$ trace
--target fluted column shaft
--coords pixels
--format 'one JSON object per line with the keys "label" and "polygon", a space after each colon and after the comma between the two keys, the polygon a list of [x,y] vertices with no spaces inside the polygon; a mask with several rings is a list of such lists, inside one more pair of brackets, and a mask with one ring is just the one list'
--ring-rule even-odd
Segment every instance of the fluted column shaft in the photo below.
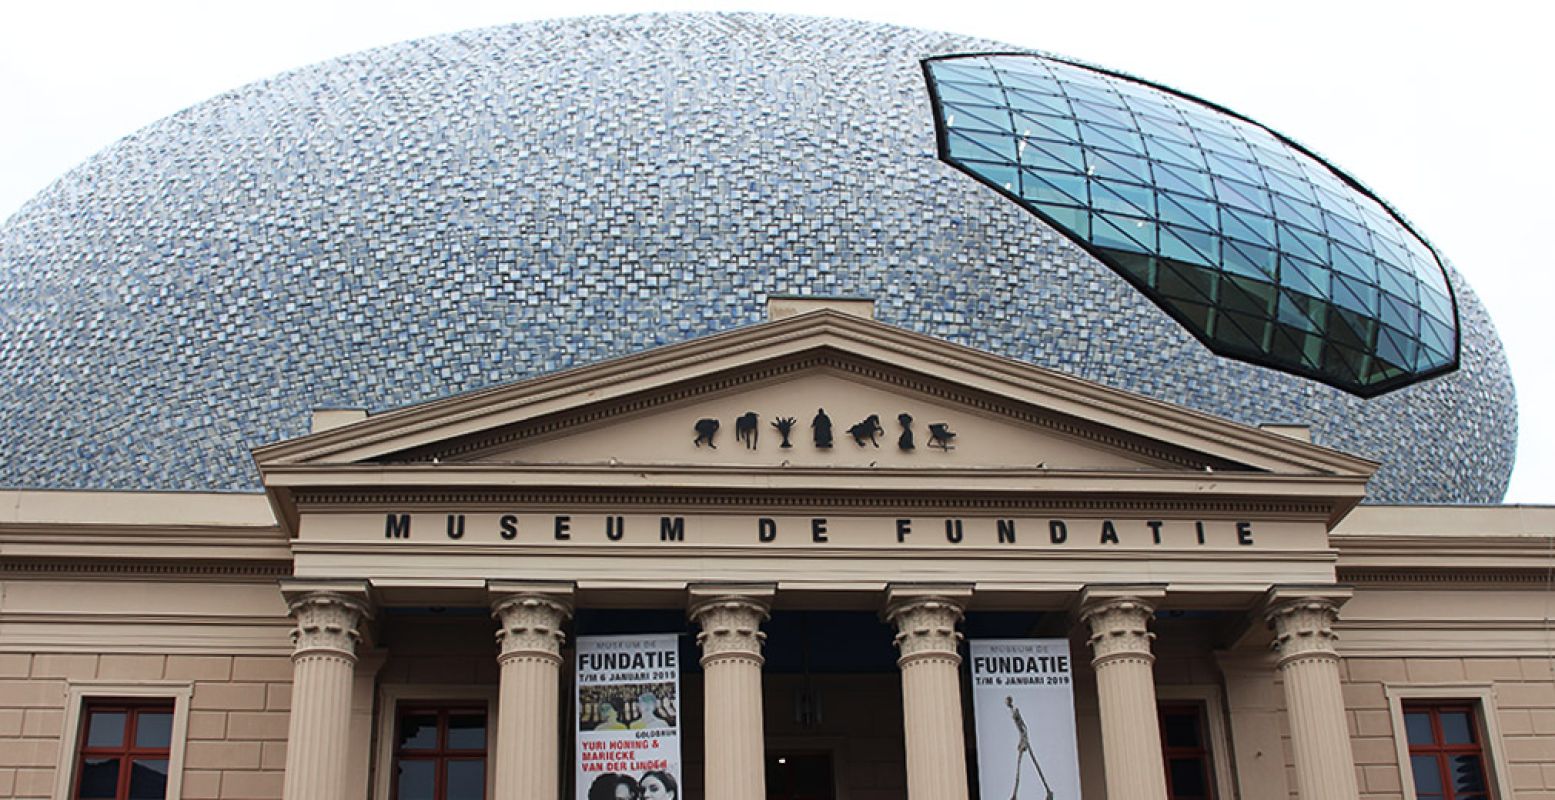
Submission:
{"label": "fluted column shaft", "polygon": [[506,800],[552,800],[560,795],[559,769],[560,747],[559,733],[561,648],[566,636],[562,628],[572,611],[566,596],[554,593],[517,593],[497,596],[493,603],[493,614],[500,626],[496,636],[499,649],[499,695],[494,776],[494,797]]}
{"label": "fluted column shaft", "polygon": [[768,617],[768,605],[764,598],[729,594],[697,603],[691,608],[690,617],[702,628],[698,635],[704,678],[706,797],[730,800],[766,800],[762,677],[762,645],[766,635],[758,628]]}
{"label": "fluted column shaft", "polygon": [[961,635],[955,628],[963,616],[962,605],[946,597],[927,596],[904,599],[889,606],[886,617],[896,627],[895,643],[900,653],[898,662],[902,675],[903,703],[908,792],[909,800],[967,800],[968,790],[958,646]]}
{"label": "fluted column shaft", "polygon": [[1152,603],[1137,597],[1119,597],[1099,601],[1082,608],[1082,617],[1091,630],[1092,663],[1096,676],[1108,798],[1123,800],[1166,800],[1166,788],[1153,673],[1152,634],[1147,628],[1154,611]]}
{"label": "fluted column shaft", "polygon": [[292,695],[283,790],[284,800],[344,800],[347,796],[347,770],[350,735],[352,688],[361,626],[370,615],[364,602],[346,594],[322,591],[304,594],[290,600],[290,612],[297,624],[292,634],[294,646]]}
{"label": "fluted column shaft", "polygon": [[1339,673],[1339,657],[1334,647],[1332,624],[1337,620],[1337,605],[1327,598],[1309,597],[1273,604],[1266,616],[1276,635],[1273,645],[1279,656],[1278,667],[1282,675],[1293,748],[1298,796],[1304,800],[1357,800],[1358,790]]}

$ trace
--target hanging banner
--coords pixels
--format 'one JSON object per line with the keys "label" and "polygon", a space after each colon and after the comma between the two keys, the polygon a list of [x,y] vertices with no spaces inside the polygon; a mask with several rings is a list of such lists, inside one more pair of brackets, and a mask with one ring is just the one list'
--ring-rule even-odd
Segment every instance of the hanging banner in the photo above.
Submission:
{"label": "hanging banner", "polygon": [[1072,661],[1067,639],[1012,639],[1008,640],[972,640],[970,646],[980,800],[1081,800],[1073,689]]}
{"label": "hanging banner", "polygon": [[679,703],[679,652],[677,635],[582,636],[577,639],[576,699],[577,719],[577,800],[633,800],[644,797],[680,798],[681,767]]}

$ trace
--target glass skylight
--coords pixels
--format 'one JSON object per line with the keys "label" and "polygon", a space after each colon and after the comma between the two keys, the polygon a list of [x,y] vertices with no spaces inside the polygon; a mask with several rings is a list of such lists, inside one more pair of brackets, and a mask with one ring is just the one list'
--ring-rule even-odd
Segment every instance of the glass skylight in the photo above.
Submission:
{"label": "glass skylight", "polygon": [[933,99],[941,157],[1051,223],[1116,270],[1217,353],[1320,380],[1358,395],[1373,396],[1457,367],[1456,303],[1435,252],[1378,200],[1320,160],[1267,129],[1197,100],[1131,79],[1036,55],[973,55],[928,59],[925,64]]}

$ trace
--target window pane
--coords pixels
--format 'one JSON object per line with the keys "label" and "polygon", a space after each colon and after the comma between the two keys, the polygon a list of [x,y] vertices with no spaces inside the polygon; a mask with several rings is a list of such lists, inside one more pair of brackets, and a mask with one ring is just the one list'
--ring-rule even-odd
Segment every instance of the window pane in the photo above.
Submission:
{"label": "window pane", "polygon": [[399,744],[400,749],[437,749],[437,716],[434,712],[430,714],[414,713],[402,715],[401,720]]}
{"label": "window pane", "polygon": [[1201,759],[1193,758],[1174,758],[1169,761],[1169,778],[1172,797],[1184,800],[1207,797],[1208,789],[1205,779],[1205,765]]}
{"label": "window pane", "polygon": [[446,763],[446,800],[480,800],[484,797],[485,777],[483,758],[469,760],[453,760]]}
{"label": "window pane", "polygon": [[138,748],[152,748],[161,749],[170,747],[172,720],[172,713],[163,711],[143,711],[137,714],[134,746]]}
{"label": "window pane", "polygon": [[1404,714],[1408,743],[1414,745],[1426,745],[1434,743],[1434,737],[1429,713],[1421,712],[1412,712]]}
{"label": "window pane", "polygon": [[1198,714],[1190,712],[1174,711],[1163,714],[1162,721],[1162,727],[1166,747],[1178,747],[1197,748],[1201,746]]}
{"label": "window pane", "polygon": [[85,800],[91,798],[112,798],[116,796],[119,772],[119,758],[94,759],[88,758],[82,764],[77,797]]}
{"label": "window pane", "polygon": [[1472,729],[1471,717],[1466,711],[1443,711],[1440,716],[1444,744],[1472,744],[1474,740]]}
{"label": "window pane", "polygon": [[435,761],[403,760],[397,764],[397,800],[434,800]]}
{"label": "window pane", "polygon": [[1448,765],[1452,777],[1453,787],[1456,792],[1483,793],[1487,790],[1480,757],[1476,754],[1467,754],[1450,757]]}
{"label": "window pane", "polygon": [[484,714],[476,713],[454,713],[449,716],[447,745],[448,749],[484,750],[486,746],[486,719]]}
{"label": "window pane", "polygon": [[126,716],[124,711],[94,711],[90,713],[86,747],[118,747],[123,745]]}
{"label": "window pane", "polygon": [[1425,756],[1417,755],[1411,757],[1411,763],[1416,789],[1420,794],[1440,794],[1443,790],[1437,759],[1433,756]]}
{"label": "window pane", "polygon": [[163,800],[166,796],[168,765],[168,760],[136,760],[131,762],[129,800]]}

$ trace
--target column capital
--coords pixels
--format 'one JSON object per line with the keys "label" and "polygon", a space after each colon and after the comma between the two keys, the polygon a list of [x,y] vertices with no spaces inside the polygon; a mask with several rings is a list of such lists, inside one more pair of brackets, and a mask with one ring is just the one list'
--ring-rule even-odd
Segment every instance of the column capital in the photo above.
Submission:
{"label": "column capital", "polygon": [[1081,594],[1078,612],[1081,619],[1091,630],[1088,640],[1093,652],[1092,665],[1099,667],[1118,660],[1131,660],[1151,664],[1154,660],[1151,643],[1155,635],[1149,631],[1149,624],[1158,605],[1166,594],[1160,586],[1089,586]]}
{"label": "column capital", "polygon": [[971,586],[962,584],[928,585],[894,584],[887,590],[887,605],[883,616],[898,630],[893,640],[900,653],[898,664],[904,669],[918,662],[939,661],[957,665],[962,662],[957,648],[963,635],[955,628],[964,616],[964,610],[972,595]]}
{"label": "column capital", "polygon": [[310,581],[282,580],[281,589],[288,606],[288,613],[297,623],[290,636],[294,647],[293,660],[309,655],[332,656],[355,662],[358,645],[363,641],[365,624],[373,618],[369,585],[359,581]]}
{"label": "column capital", "polygon": [[691,586],[688,592],[690,604],[688,615],[701,629],[696,640],[702,651],[701,663],[704,667],[716,662],[731,660],[747,661],[759,666],[764,662],[762,650],[766,635],[759,628],[770,616],[770,606],[776,592],[775,584],[704,584]]}
{"label": "column capital", "polygon": [[1298,659],[1311,658],[1337,660],[1338,654],[1334,644],[1337,638],[1332,628],[1338,617],[1338,610],[1354,592],[1342,587],[1274,587],[1266,598],[1263,614],[1265,621],[1275,634],[1271,647],[1278,655],[1278,663],[1281,668]]}
{"label": "column capital", "polygon": [[546,661],[558,665],[562,662],[561,649],[566,637],[563,627],[572,614],[573,583],[565,582],[520,582],[490,581],[487,586],[493,616],[499,623],[496,639],[499,649],[498,662],[503,663],[513,659]]}

